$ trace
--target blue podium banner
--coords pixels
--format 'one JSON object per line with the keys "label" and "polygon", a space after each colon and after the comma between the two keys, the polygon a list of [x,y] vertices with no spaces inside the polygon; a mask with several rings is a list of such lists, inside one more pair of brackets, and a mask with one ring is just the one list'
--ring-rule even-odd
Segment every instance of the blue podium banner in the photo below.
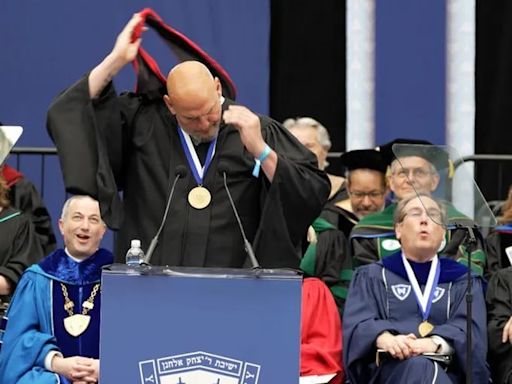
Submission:
{"label": "blue podium banner", "polygon": [[114,265],[103,271],[102,284],[101,335],[100,341],[101,383],[208,384],[247,384],[298,383],[300,366],[300,314],[302,277],[294,271],[280,270],[262,270],[147,267],[132,268],[121,265]]}

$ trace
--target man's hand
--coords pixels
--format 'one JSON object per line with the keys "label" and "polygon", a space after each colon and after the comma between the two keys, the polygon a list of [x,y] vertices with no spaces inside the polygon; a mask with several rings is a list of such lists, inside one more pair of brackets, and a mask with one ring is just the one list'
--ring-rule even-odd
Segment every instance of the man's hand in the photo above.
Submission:
{"label": "man's hand", "polygon": [[411,342],[415,340],[416,336],[412,333],[407,335],[393,335],[389,332],[385,332],[377,337],[376,344],[377,348],[381,349],[389,353],[391,356],[400,360],[404,360],[414,355],[411,347]]}
{"label": "man's hand", "polygon": [[77,356],[66,358],[56,355],[52,360],[51,367],[52,365],[52,371],[65,377],[75,384],[90,383],[96,383],[99,378],[99,360]]}
{"label": "man's hand", "polygon": [[113,49],[111,55],[123,66],[133,61],[136,56],[142,40],[140,36],[134,40],[132,36],[137,25],[142,22],[142,17],[136,12],[133,16],[125,26],[117,38]]}
{"label": "man's hand", "polygon": [[[239,131],[242,142],[246,149],[254,158],[258,158],[264,150],[266,145],[261,133],[261,124],[258,116],[247,108],[243,106],[234,105],[230,105],[228,109],[223,114],[223,119],[226,124],[232,125]],[[278,157],[275,151],[271,150],[268,156],[261,164],[261,168],[270,182],[273,180],[278,161]]]}
{"label": "man's hand", "polygon": [[142,21],[142,17],[136,12],[118,36],[114,47],[109,55],[91,71],[88,78],[89,86],[89,95],[91,99],[97,98],[117,73],[127,64],[134,60],[136,56],[142,40],[140,37],[132,41],[132,35],[138,24]]}
{"label": "man's hand", "polygon": [[256,158],[261,154],[265,147],[265,143],[261,134],[261,124],[258,116],[247,108],[243,106],[231,105],[223,114],[224,123],[233,125],[240,133],[241,140],[247,150]]}
{"label": "man's hand", "polygon": [[506,343],[508,342],[512,344],[512,316],[511,316],[505,325],[502,334],[502,343]]}
{"label": "man's hand", "polygon": [[433,353],[437,351],[438,345],[429,337],[425,338],[420,338],[415,340],[411,340],[410,343],[409,343],[413,353],[415,356],[419,355],[423,353]]}

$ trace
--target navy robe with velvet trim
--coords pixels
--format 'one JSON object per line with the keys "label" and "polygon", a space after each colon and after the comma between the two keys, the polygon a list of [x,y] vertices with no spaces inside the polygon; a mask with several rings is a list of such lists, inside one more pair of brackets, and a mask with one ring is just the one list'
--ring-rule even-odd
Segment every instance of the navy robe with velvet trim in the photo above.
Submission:
{"label": "navy robe with velvet trim", "polygon": [[[401,259],[401,251],[379,262],[360,267],[353,277],[346,302],[343,322],[344,362],[345,370],[351,383],[431,383],[436,375],[438,382],[465,382],[466,354],[466,301],[465,296],[467,284],[466,275],[467,268],[448,258],[439,258],[440,276],[428,320],[435,326],[431,334],[441,336],[454,348],[454,354],[446,372],[441,367],[422,356],[408,359],[404,363],[391,359],[386,361],[377,367],[375,363],[376,353],[375,341],[382,332],[387,331],[393,334],[407,334],[412,333],[419,337],[418,326],[423,321],[416,299]],[[489,373],[486,364],[487,338],[486,331],[486,313],[482,283],[482,279],[473,275],[473,329],[472,375],[474,383],[488,383]],[[427,280],[430,263],[418,263],[410,262],[422,290]],[[419,377],[418,370],[424,370]]]}
{"label": "navy robe with velvet trim", "polygon": [[59,249],[48,256],[39,263],[29,268],[22,277],[16,290],[7,313],[7,323],[0,352],[0,382],[4,384],[15,384],[29,383],[40,384],[69,383],[66,379],[46,370],[43,361],[50,350],[59,350],[65,357],[78,356],[99,358],[99,337],[101,296],[99,290],[94,300],[94,308],[88,313],[91,317],[91,321],[86,331],[78,337],[72,337],[64,330],[63,319],[69,315],[64,309],[64,300],[60,283],[66,284],[70,299],[75,303],[74,313],[81,313],[81,305],[89,296],[94,285],[100,282],[102,266],[112,264],[113,258],[111,251],[101,249],[80,264],[68,257],[64,250]]}

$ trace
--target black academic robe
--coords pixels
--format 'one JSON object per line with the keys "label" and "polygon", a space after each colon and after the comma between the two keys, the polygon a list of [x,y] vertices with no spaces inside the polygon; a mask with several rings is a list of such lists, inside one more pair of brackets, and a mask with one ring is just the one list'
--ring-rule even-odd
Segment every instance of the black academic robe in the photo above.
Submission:
{"label": "black academic robe", "polygon": [[512,247],[512,224],[508,224],[499,226],[489,232],[486,238],[486,252],[487,254],[486,275],[488,279],[496,272],[504,268],[511,266],[511,264],[506,252],[506,248]]}
{"label": "black academic robe", "polygon": [[508,342],[502,344],[502,333],[506,323],[512,315],[512,267],[495,271],[489,282],[486,295],[488,316],[488,335],[489,349],[488,360],[490,364],[492,376],[495,383],[505,384],[512,383],[512,345]]}
{"label": "black academic robe", "polygon": [[[375,341],[382,332],[387,331],[393,334],[407,334],[412,333],[419,337],[418,327],[423,319],[402,262],[401,251],[376,263],[359,267],[354,274],[346,303],[343,321],[344,365],[350,383],[431,383],[436,375],[438,382],[464,382],[466,367],[466,308],[467,268],[448,258],[439,258],[440,271],[439,282],[434,294],[428,321],[435,326],[431,334],[440,336],[454,348],[454,354],[445,374],[442,367],[435,365],[422,356],[407,359],[402,362],[390,359],[377,366]],[[473,382],[484,384],[488,383],[489,373],[486,366],[487,343],[485,303],[481,277],[473,276],[472,292],[473,296],[472,335],[473,339],[472,358],[472,372]],[[427,280],[430,263],[411,263],[422,291]]]}
{"label": "black academic robe", "polygon": [[[300,245],[309,225],[319,213],[329,194],[329,180],[316,166],[316,158],[296,141],[280,124],[265,116],[260,116],[263,138],[278,155],[279,159],[273,182],[269,184],[262,171],[257,179],[251,175],[255,160],[244,148],[237,130],[231,125],[221,125],[215,154],[202,183],[211,193],[213,199],[207,208],[200,210],[192,208],[187,201],[188,192],[197,185],[190,170],[177,182],[166,224],[161,234],[158,246],[151,261],[157,265],[242,267],[246,258],[243,242],[220,175],[220,169],[227,169],[227,182],[248,238],[254,245],[256,256],[264,267],[299,267]],[[121,227],[117,238],[116,261],[121,263],[132,238],[139,238],[145,249],[159,227],[165,207],[170,185],[175,178],[177,167],[188,166],[179,138],[176,121],[162,101],[162,93],[144,95],[129,93],[117,96],[111,83],[97,100],[89,100],[87,75],[59,96],[51,106],[48,115],[48,129],[58,149],[66,187],[69,192],[90,194],[98,199],[103,217],[111,227]],[[118,189],[123,191],[122,204],[117,194]],[[232,103],[226,100],[223,108]]]}
{"label": "black academic robe", "polygon": [[13,285],[14,290],[20,278],[26,268],[42,259],[43,255],[36,238],[33,227],[28,217],[18,210],[10,207],[3,209],[0,213],[0,274],[8,279]]}
{"label": "black academic robe", "polygon": [[32,182],[25,178],[23,174],[4,163],[0,171],[7,182],[9,190],[9,198],[11,206],[20,210],[29,216],[33,224],[37,238],[42,248],[43,255],[47,255],[52,251],[56,249],[56,238],[53,229],[50,215],[40,194]]}

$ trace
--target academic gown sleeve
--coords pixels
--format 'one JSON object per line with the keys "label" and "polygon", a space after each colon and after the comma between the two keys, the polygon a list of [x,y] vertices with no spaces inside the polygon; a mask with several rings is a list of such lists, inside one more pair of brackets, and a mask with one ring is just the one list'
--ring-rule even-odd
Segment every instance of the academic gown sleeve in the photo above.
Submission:
{"label": "academic gown sleeve", "polygon": [[301,243],[307,232],[307,228],[319,214],[328,197],[330,189],[330,184],[326,174],[318,169],[316,156],[302,145],[278,123],[266,117],[260,117],[263,130],[263,137],[267,144],[278,154],[278,164],[273,180],[267,188],[263,188],[263,207],[259,226],[254,243],[255,252],[262,265],[270,265],[274,267],[293,267],[298,268],[301,254]]}
{"label": "academic gown sleeve", "polygon": [[300,372],[301,376],[335,374],[337,375],[328,383],[333,384],[339,384],[343,382],[344,374],[342,363],[342,337],[341,322],[332,296],[323,282],[315,278],[308,278],[303,281],[302,294],[301,327],[301,367]]}
{"label": "academic gown sleeve", "polygon": [[22,214],[4,222],[9,225],[9,234],[3,233],[4,238],[0,241],[10,241],[11,243],[7,255],[1,255],[4,256],[0,260],[0,274],[8,278],[15,288],[25,269],[42,259],[42,249],[39,245],[32,224],[26,215]]}
{"label": "academic gown sleeve", "polygon": [[110,228],[118,229],[122,220],[122,207],[120,198],[117,191],[122,188],[122,165],[127,136],[124,132],[126,128],[125,122],[131,119],[138,108],[138,98],[123,98],[127,103],[126,115],[121,114],[122,102],[117,96],[112,83],[108,84],[97,99],[91,100],[89,96],[88,73],[73,85],[60,94],[52,103],[47,114],[47,131],[58,149],[60,162],[66,189],[69,193],[90,195],[99,201],[102,217]]}
{"label": "academic gown sleeve", "polygon": [[24,178],[22,178],[10,188],[10,200],[12,205],[22,211],[29,216],[34,226],[35,232],[43,250],[43,255],[48,254],[56,248],[56,238],[53,229],[50,215],[39,193],[33,183]]}
{"label": "academic gown sleeve", "polygon": [[512,383],[512,345],[508,342],[502,343],[502,335],[503,329],[506,323],[512,315],[512,267],[495,272],[488,285],[486,296],[488,315],[488,327],[489,353],[488,360],[491,366],[491,370],[494,382],[499,383]]}
{"label": "academic gown sleeve", "polygon": [[[465,276],[453,283],[449,318],[444,324],[436,325],[432,334],[442,336],[454,349],[454,360],[450,369],[458,372],[461,381],[466,375],[467,317],[467,305],[466,301],[467,279]],[[472,293],[473,297],[472,312],[472,338],[473,342],[472,355],[472,379],[474,383],[488,383],[489,377],[489,372],[486,364],[487,352],[487,322],[486,309],[483,286],[481,278],[473,275],[472,282]]]}
{"label": "academic gown sleeve", "polygon": [[44,384],[65,383],[69,382],[64,380],[54,373],[44,370],[44,360],[48,352],[52,350],[58,350],[55,339],[50,332],[51,321],[50,317],[48,283],[43,281],[45,277],[28,271],[21,280],[9,307],[7,315],[9,319],[3,339],[0,355],[0,382],[4,384]]}
{"label": "academic gown sleeve", "polygon": [[341,315],[343,312],[346,298],[353,271],[351,258],[349,254],[345,235],[340,231],[336,229],[330,229],[317,233],[317,240],[316,244],[310,244],[301,262],[301,269],[307,274],[311,276],[317,277],[324,282],[331,291],[334,297],[337,306]]}
{"label": "academic gown sleeve", "polygon": [[343,342],[344,364],[346,374],[351,383],[368,383],[376,372],[375,358],[376,354],[375,342],[379,334],[387,330],[393,333],[397,333],[393,323],[386,319],[385,312],[386,299],[385,295],[386,289],[381,279],[376,278],[383,269],[379,264],[363,266],[356,270],[351,282],[343,316]]}

